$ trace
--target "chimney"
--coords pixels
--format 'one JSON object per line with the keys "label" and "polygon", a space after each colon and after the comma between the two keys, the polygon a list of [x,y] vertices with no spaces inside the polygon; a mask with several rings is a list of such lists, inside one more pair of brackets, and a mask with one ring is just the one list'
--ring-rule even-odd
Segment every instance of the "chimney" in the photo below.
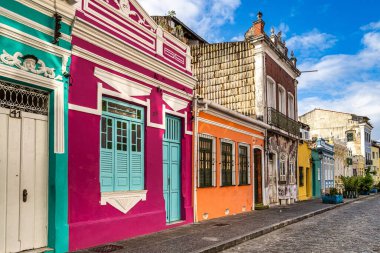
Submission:
{"label": "chimney", "polygon": [[254,33],[253,35],[256,36],[261,35],[265,33],[264,30],[265,23],[262,18],[263,14],[259,11],[257,15],[257,19],[254,23],[253,21]]}
{"label": "chimney", "polygon": [[246,32],[245,36],[246,40],[249,40],[257,36],[263,35],[265,34],[264,29],[265,23],[262,18],[263,14],[259,11],[257,15],[257,20],[253,22],[253,24],[251,28]]}

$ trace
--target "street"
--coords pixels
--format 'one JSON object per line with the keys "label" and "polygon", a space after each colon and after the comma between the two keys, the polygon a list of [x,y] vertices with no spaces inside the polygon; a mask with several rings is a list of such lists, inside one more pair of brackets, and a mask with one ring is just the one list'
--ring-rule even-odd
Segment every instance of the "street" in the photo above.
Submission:
{"label": "street", "polygon": [[291,225],[245,243],[238,245],[223,252],[227,253],[244,252],[380,252],[380,199],[378,196],[362,200],[305,220],[301,222]]}

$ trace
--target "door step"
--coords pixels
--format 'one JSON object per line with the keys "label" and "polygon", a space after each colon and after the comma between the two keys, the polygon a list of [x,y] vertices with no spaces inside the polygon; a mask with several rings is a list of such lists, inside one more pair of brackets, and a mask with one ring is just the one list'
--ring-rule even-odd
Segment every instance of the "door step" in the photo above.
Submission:
{"label": "door step", "polygon": [[21,253],[41,253],[49,251],[53,251],[55,249],[51,248],[46,247],[42,248],[41,248],[29,250],[18,252]]}

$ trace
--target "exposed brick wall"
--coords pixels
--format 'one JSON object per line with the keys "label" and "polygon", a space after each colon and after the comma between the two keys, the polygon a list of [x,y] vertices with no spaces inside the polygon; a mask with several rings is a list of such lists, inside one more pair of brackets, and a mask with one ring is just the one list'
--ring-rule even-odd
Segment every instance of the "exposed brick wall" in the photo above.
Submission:
{"label": "exposed brick wall", "polygon": [[[293,96],[295,100],[296,99],[295,94],[295,90],[294,79],[280,66],[267,54],[266,55],[266,60],[265,64],[266,68],[266,74],[271,77],[275,80],[276,84],[281,84],[279,85],[283,86],[286,91],[286,93],[290,92]],[[278,85],[276,85],[277,87],[277,95],[276,99],[277,103],[277,108],[278,110],[279,102],[279,98]],[[286,110],[288,114],[288,100],[286,96]]]}

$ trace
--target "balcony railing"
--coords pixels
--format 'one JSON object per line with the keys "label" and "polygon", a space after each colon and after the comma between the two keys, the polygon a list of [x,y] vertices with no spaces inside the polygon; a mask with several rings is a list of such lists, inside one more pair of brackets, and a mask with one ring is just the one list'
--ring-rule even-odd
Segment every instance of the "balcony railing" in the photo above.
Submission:
{"label": "balcony railing", "polygon": [[268,110],[268,124],[272,126],[276,127],[280,129],[298,137],[300,134],[300,130],[301,126],[300,123],[290,118],[273,108],[269,107]]}
{"label": "balcony railing", "polygon": [[373,161],[371,160],[366,160],[366,165],[373,165]]}

